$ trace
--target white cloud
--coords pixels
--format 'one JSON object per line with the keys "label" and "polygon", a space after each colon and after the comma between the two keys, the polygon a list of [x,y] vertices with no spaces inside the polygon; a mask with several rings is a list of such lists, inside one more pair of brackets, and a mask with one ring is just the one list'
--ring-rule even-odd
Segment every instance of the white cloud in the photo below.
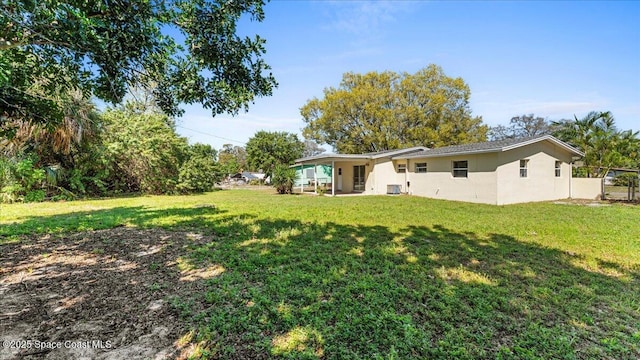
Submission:
{"label": "white cloud", "polygon": [[395,22],[398,14],[410,12],[415,6],[417,2],[401,1],[336,1],[332,2],[327,2],[329,14],[332,20],[324,27],[329,30],[334,30],[364,36],[371,36],[377,34],[383,25]]}

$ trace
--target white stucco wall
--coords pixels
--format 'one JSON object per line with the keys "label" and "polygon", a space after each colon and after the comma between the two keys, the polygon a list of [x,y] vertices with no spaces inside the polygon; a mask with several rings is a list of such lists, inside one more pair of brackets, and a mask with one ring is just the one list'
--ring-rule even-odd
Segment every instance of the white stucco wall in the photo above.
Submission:
{"label": "white stucco wall", "polygon": [[[341,193],[349,193],[353,192],[354,178],[354,174],[353,167],[357,165],[366,165],[367,161],[336,161],[335,164],[334,178],[333,183],[337,188],[338,180],[338,169],[342,168],[342,189]],[[373,181],[373,177],[371,171],[373,167],[369,163],[369,166],[365,166],[365,190],[363,193],[367,194],[371,194],[371,191],[366,191],[370,188],[369,184]]]}
{"label": "white stucco wall", "polygon": [[407,173],[397,173],[397,164],[406,164],[407,160],[392,161],[387,158],[372,160],[375,165],[371,175],[372,182],[369,185],[367,189],[370,193],[381,194],[387,194],[387,185],[398,184],[396,185],[401,185],[401,190],[403,193],[407,191],[406,185]]}
{"label": "white stucco wall", "polygon": [[[497,205],[551,200],[570,198],[571,166],[571,154],[561,147],[547,141],[535,143],[498,154],[497,185],[498,192]],[[528,160],[527,178],[520,177],[520,159]],[[555,176],[555,160],[562,161],[560,178]]]}
{"label": "white stucco wall", "polygon": [[[496,173],[496,163],[497,155],[493,154],[479,154],[459,156],[453,156],[434,158],[413,158],[409,160],[408,168],[409,194],[433,198],[492,204],[497,204]],[[452,173],[452,161],[464,161],[468,161],[468,178],[455,178]],[[415,173],[415,163],[427,163],[427,173]]]}
{"label": "white stucco wall", "polygon": [[601,181],[602,183],[602,178],[573,178],[571,186],[571,198],[578,199],[585,199],[596,200],[601,198],[602,186]]}

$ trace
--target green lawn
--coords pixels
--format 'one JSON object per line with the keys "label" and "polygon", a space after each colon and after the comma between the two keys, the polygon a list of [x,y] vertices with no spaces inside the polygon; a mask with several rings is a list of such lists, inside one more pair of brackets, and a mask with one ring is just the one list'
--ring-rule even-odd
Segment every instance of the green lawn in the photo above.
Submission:
{"label": "green lawn", "polygon": [[0,205],[0,252],[3,244],[29,240],[24,235],[40,233],[59,234],[124,226],[159,227],[213,235],[215,243],[185,248],[182,255],[194,268],[216,266],[224,272],[207,280],[203,290],[185,298],[167,297],[180,312],[182,320],[193,330],[189,338],[199,349],[194,356],[225,358],[280,356],[298,358],[528,358],[592,358],[635,359],[640,357],[640,207],[619,205],[597,207],[547,203],[514,205],[502,207],[442,201],[403,196],[322,197],[304,196],[278,196],[266,191],[234,190],[195,196],[156,196],[57,203]]}

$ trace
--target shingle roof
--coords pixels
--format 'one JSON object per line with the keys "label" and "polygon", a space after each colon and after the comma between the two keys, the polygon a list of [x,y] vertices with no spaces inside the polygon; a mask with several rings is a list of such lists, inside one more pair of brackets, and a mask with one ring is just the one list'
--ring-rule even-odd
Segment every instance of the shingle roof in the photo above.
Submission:
{"label": "shingle roof", "polygon": [[541,141],[549,141],[576,155],[583,156],[582,152],[550,135],[544,135],[542,136],[476,143],[449,146],[440,148],[430,149],[423,147],[415,147],[403,149],[379,151],[381,152],[358,154],[322,154],[305,158],[297,159],[296,164],[318,160],[360,159],[376,159],[384,157],[389,157],[394,160],[402,159],[432,157],[458,155],[477,153],[484,153],[505,151]]}
{"label": "shingle roof", "polygon": [[406,155],[414,153],[429,150],[425,147],[414,147],[402,149],[388,150],[383,151],[359,154],[341,154],[325,153],[309,157],[294,160],[296,163],[305,162],[314,160],[335,159],[376,159],[387,156],[401,155],[406,154]]}
{"label": "shingle roof", "polygon": [[423,152],[393,157],[393,159],[402,159],[424,157],[446,156],[451,155],[476,153],[495,152],[504,151],[537,142],[547,140],[556,144],[577,155],[584,155],[580,151],[561,141],[550,135],[543,135],[543,136],[495,141],[476,143],[457,145],[431,149]]}

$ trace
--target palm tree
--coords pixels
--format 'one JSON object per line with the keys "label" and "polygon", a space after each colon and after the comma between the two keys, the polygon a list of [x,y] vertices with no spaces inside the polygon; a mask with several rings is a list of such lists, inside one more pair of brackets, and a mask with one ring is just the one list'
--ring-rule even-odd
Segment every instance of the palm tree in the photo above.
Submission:
{"label": "palm tree", "polygon": [[75,145],[80,144],[84,139],[95,135],[98,127],[97,115],[94,104],[79,91],[75,91],[57,99],[64,109],[64,116],[61,122],[52,126],[20,119],[16,119],[4,126],[13,130],[13,136],[0,139],[0,151],[6,156],[13,156],[20,153],[29,148],[35,151],[39,156],[41,161],[46,163],[52,155],[60,154],[68,155]]}
{"label": "palm tree", "polygon": [[585,154],[583,161],[588,177],[604,177],[611,168],[626,166],[633,162],[637,163],[639,138],[638,140],[638,132],[620,131],[616,128],[614,118],[610,112],[591,112],[579,120],[575,115],[573,120],[565,120],[552,123],[556,129],[554,136],[582,150]]}

